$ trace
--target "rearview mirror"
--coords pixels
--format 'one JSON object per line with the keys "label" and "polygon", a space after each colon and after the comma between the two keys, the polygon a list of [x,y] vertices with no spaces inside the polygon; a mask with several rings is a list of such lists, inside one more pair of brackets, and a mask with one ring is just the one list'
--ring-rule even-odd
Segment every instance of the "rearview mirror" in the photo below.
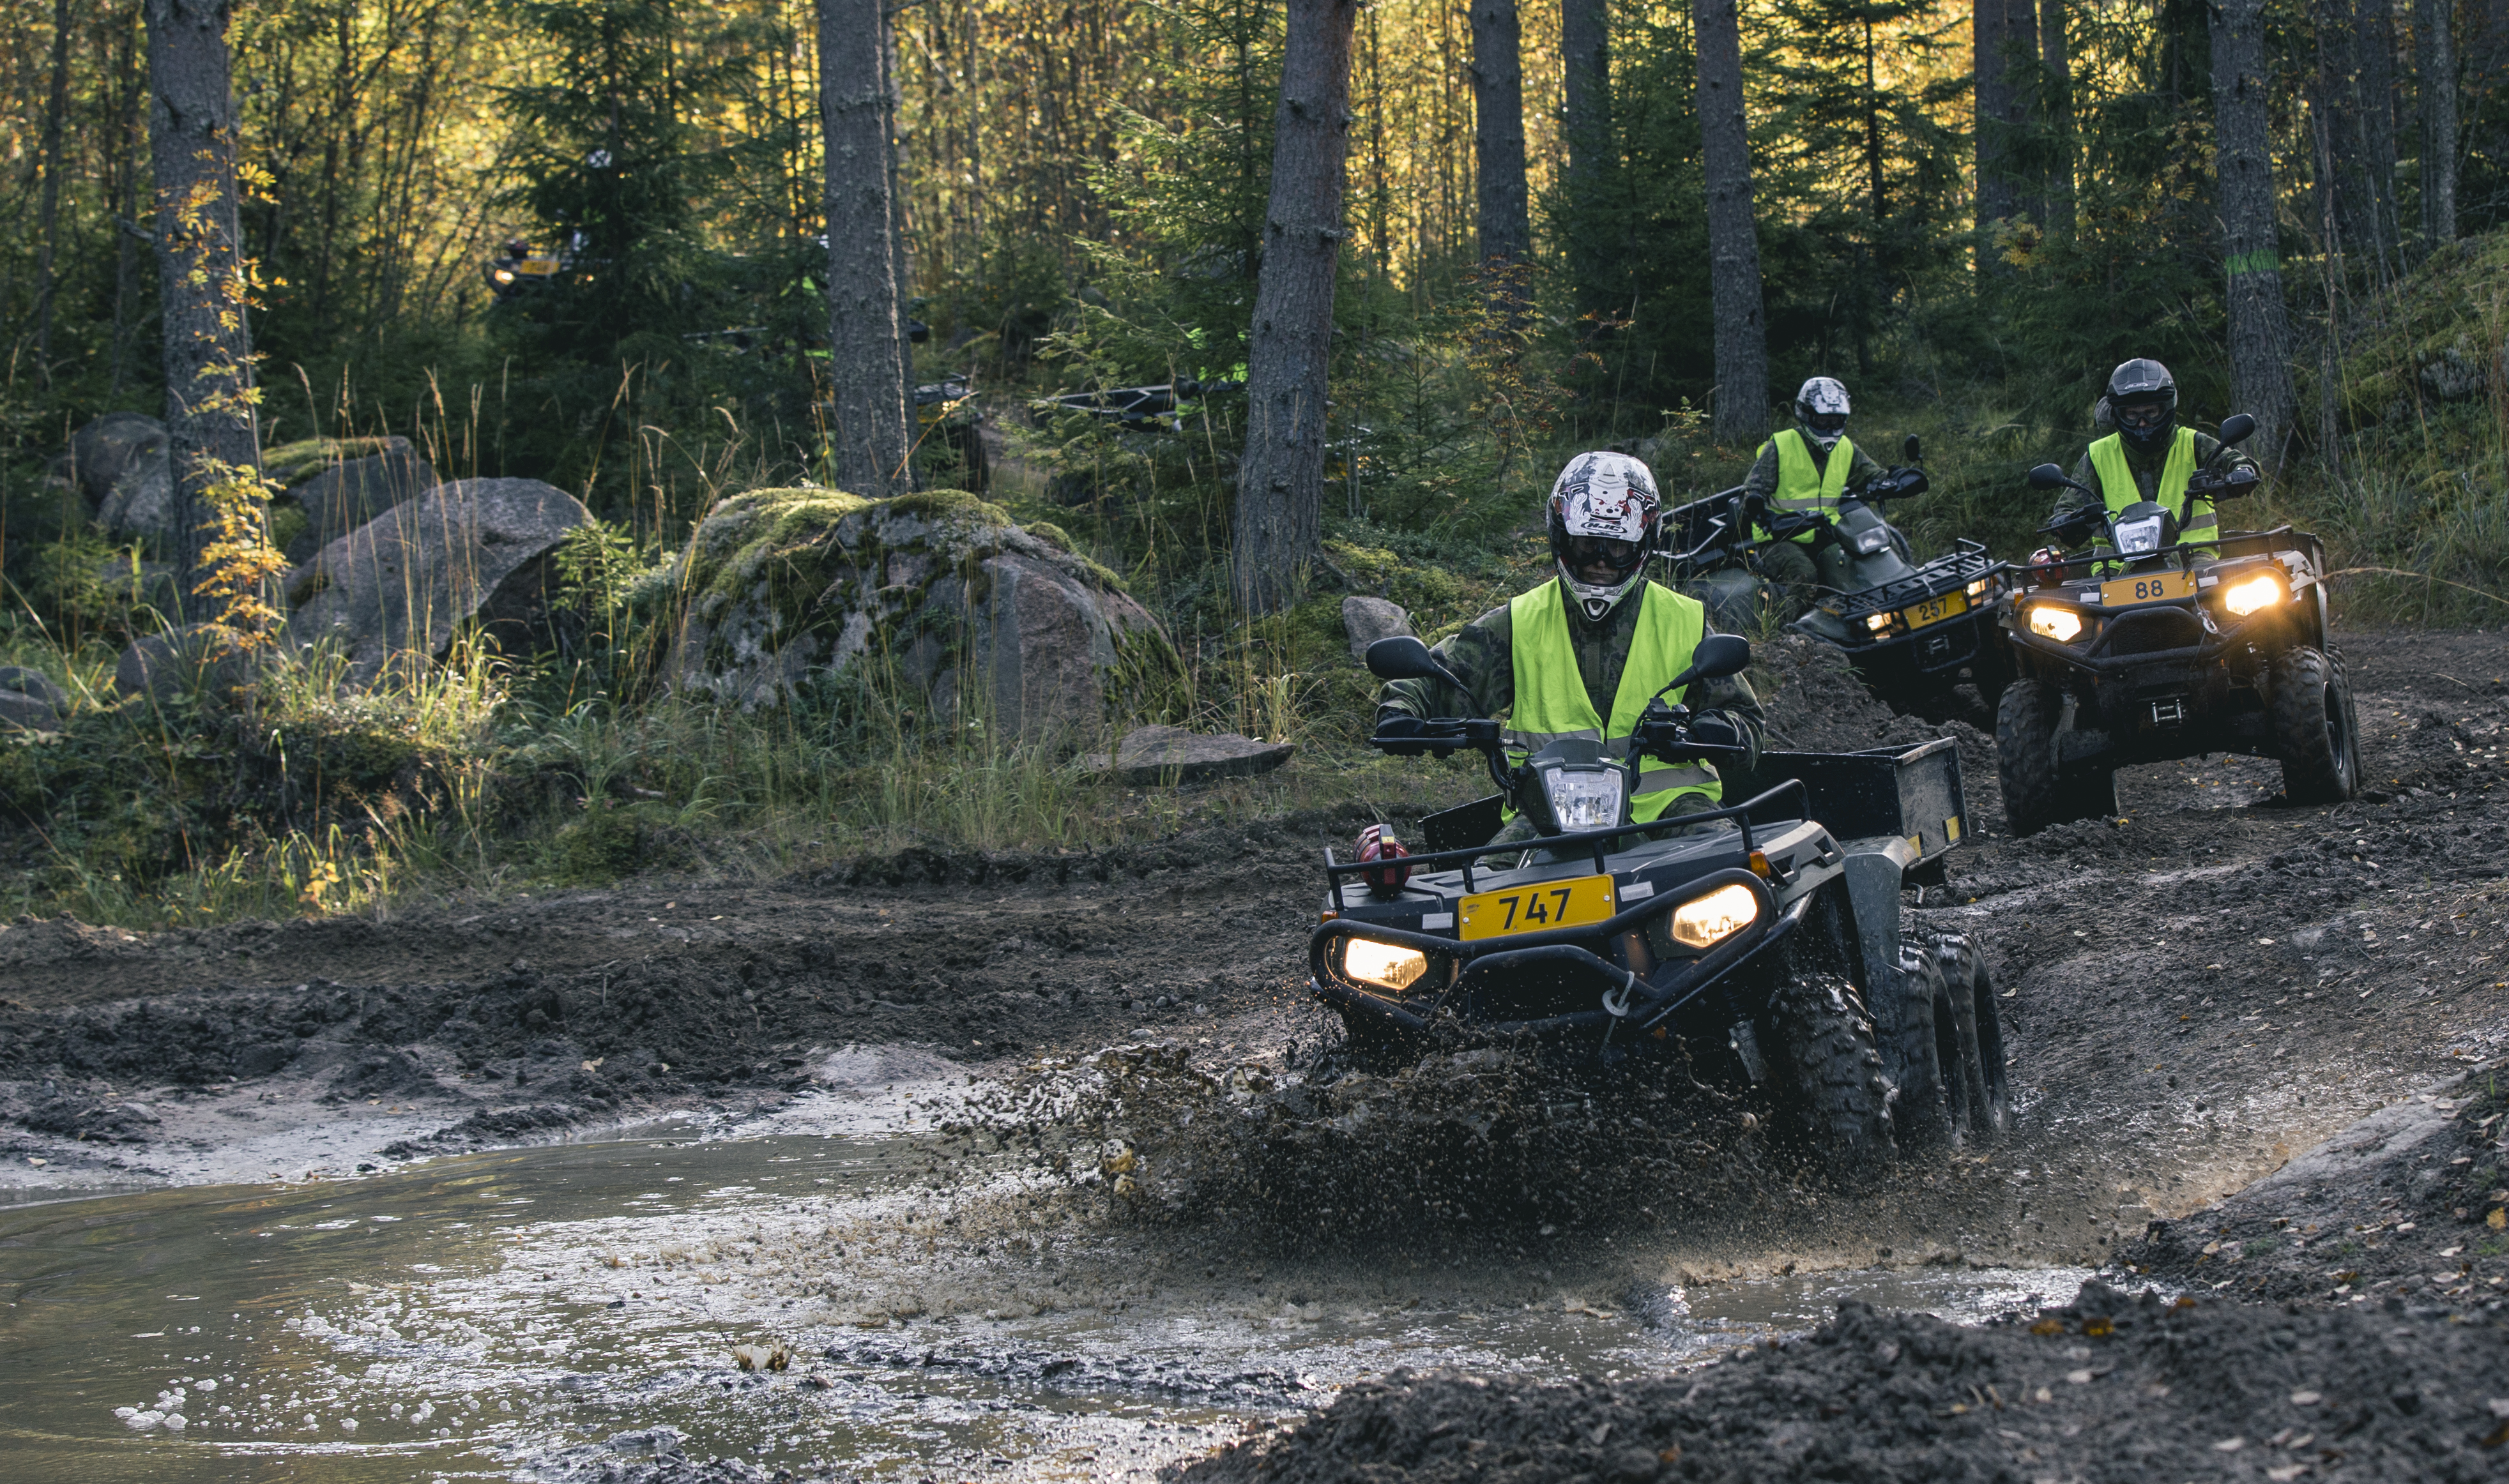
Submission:
{"label": "rearview mirror", "polygon": [[1911,464],[1920,462],[1922,455],[1921,439],[1916,434],[1909,434],[1903,439],[1902,452],[1904,462]]}
{"label": "rearview mirror", "polygon": [[1366,663],[1370,672],[1380,679],[1389,681],[1440,679],[1452,680],[1424,643],[1414,636],[1399,635],[1376,640],[1366,650]]}
{"label": "rearview mirror", "polygon": [[2257,420],[2251,415],[2242,413],[2231,416],[2221,425],[2219,438],[2223,444],[2235,444],[2251,436],[2257,428]]}
{"label": "rearview mirror", "polygon": [[2030,487],[2041,490],[2055,490],[2069,487],[2071,482],[2057,464],[2049,463],[2038,465],[2030,469],[2026,477]]}
{"label": "rearview mirror", "polygon": [[1748,667],[1751,658],[1749,641],[1738,635],[1718,634],[1704,637],[1694,649],[1692,665],[1664,689],[1668,690],[1699,681],[1727,678],[1740,673]]}

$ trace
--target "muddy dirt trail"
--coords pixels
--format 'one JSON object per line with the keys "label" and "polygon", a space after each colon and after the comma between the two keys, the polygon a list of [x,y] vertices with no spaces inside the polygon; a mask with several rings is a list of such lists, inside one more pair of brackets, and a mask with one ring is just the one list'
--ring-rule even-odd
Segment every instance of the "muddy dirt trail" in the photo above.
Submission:
{"label": "muddy dirt trail", "polygon": [[[2493,633],[2355,635],[2347,645],[2372,789],[2340,807],[2284,807],[2275,763],[2215,757],[2121,774],[2121,817],[2007,838],[1985,736],[1888,715],[1816,649],[1782,641],[1760,648],[1773,728],[1780,744],[1822,751],[1950,733],[1962,744],[1972,830],[1944,885],[1905,899],[1915,926],[1976,937],[2001,989],[2019,1124],[2001,1143],[1911,1158],[1852,1195],[1801,1172],[1709,1108],[1624,1167],[1537,1090],[1560,1154],[1517,1163],[1529,1195],[1503,1209],[1444,1210],[1398,1167],[1413,1148],[1382,1132],[1417,1119],[1450,1168],[1478,1160],[1469,1097],[1498,1083],[1475,1065],[1315,1086],[1282,1169],[1143,1231],[1107,1236],[1060,1273],[1068,1292],[1164,1293],[1169,1303],[1404,1306],[1446,1289],[1640,1314],[1663,1296],[1843,1270],[1927,1274],[2071,1266],[2204,1294],[2200,1315],[2089,1292],[2043,1331],[1960,1331],[1915,1315],[1846,1315],[1770,1371],[1769,1428],[1793,1427],[1836,1355],[1920,1357],[1861,1381],[1879,1408],[1914,1385],[1964,1419],[1995,1392],[2083,1398],[2174,1385],[2161,1360],[2235,1295],[2304,1302],[2340,1316],[2219,1320],[2260,1354],[2378,1339],[2387,1300],[2416,1293],[2431,1315],[2431,1416],[2472,1416],[2439,1378],[2499,1349],[2509,1241],[2493,1240],[2500,1126],[2459,1117],[2478,1094],[2451,1081],[2509,1051],[2509,646]],[[771,883],[668,882],[430,909],[401,915],[144,934],[22,919],[0,934],[0,1185],[65,1190],[353,1174],[464,1149],[541,1142],[671,1113],[734,1125],[787,1102],[983,1079],[1129,1042],[1128,1064],[1249,1095],[1330,1068],[1331,1028],[1302,992],[1318,854],[1366,822],[1356,813],[1292,819],[1088,854],[986,858],[921,852]],[[1638,1441],[1671,1477],[1772,1476],[1726,1469],[1646,1382],[1607,1395],[1553,1388],[1510,1406],[1574,1428],[1523,1473],[1646,1478],[1614,1406],[1660,1418]],[[1008,1253],[1042,1254],[1036,1212],[932,1225],[917,1262],[964,1299],[899,1301],[984,1311]],[[1413,1469],[1479,1383],[1451,1378],[1352,1392],[1333,1410],[1396,1407],[1383,1438],[1420,1437]],[[2293,1449],[2307,1418],[2186,1452],[2215,1475],[2342,1463]],[[2242,1189],[2374,1114],[2416,1134],[2370,1137],[2373,1154],[2311,1154],[2283,1184]],[[1337,1237],[1370,1201],[1426,1215],[1402,1246]],[[2009,1430],[2051,1459],[2088,1417],[2056,1410]],[[1322,1474],[1376,1457],[1355,1443],[1267,1467]],[[829,1234],[794,1261],[843,1269],[855,1247]],[[1976,1477],[2041,1477],[2017,1452]],[[985,1115],[1043,1108],[1035,1082]],[[2144,1358],[2111,1361],[2093,1343],[2114,1331]],[[2282,1435],[2275,1461],[2218,1444]],[[1323,1448],[1326,1422],[1263,1448]],[[937,1152],[923,1176],[928,1199],[951,1179]],[[1712,1400],[1727,1381],[1661,1383]]]}

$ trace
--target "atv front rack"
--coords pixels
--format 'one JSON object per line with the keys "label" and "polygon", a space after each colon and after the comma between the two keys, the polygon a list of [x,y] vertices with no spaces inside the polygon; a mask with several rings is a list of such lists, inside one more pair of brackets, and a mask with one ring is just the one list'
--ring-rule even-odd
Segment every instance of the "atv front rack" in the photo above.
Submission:
{"label": "atv front rack", "polygon": [[[1401,867],[1415,871],[1460,867],[1466,893],[1475,890],[1474,872],[1479,857],[1538,848],[1557,856],[1591,848],[1596,874],[1608,873],[1607,858],[1620,840],[1632,836],[1650,836],[1731,818],[1741,827],[1741,856],[1746,862],[1754,850],[1752,812],[1792,792],[1809,811],[1809,795],[1801,780],[1788,778],[1741,803],[1715,810],[1669,815],[1655,821],[1536,838],[1495,846],[1488,843],[1401,858]],[[1335,911],[1348,910],[1344,884],[1349,877],[1389,869],[1385,861],[1339,863],[1328,846],[1326,868]],[[1803,819],[1804,812],[1786,818]]]}
{"label": "atv front rack", "polygon": [[1962,587],[2010,566],[1990,557],[1981,543],[1962,538],[1953,552],[1932,559],[1905,577],[1844,595],[1837,612],[1843,618],[1859,618],[1876,612],[1895,611],[1956,586]]}

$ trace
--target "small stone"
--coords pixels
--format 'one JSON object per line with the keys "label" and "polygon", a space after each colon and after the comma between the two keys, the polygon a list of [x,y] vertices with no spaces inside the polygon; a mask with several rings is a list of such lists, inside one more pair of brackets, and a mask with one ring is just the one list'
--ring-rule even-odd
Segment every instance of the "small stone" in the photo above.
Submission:
{"label": "small stone", "polygon": [[1367,650],[1370,645],[1384,638],[1416,635],[1407,613],[1402,607],[1386,599],[1354,595],[1343,599],[1341,613],[1353,659],[1364,664]]}

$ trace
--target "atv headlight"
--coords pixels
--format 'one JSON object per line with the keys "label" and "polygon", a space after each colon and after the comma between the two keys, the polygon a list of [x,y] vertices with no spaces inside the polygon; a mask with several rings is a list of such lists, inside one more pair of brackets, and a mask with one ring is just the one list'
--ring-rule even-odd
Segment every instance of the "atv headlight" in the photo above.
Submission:
{"label": "atv headlight", "polygon": [[2238,579],[2226,585],[2223,591],[2223,602],[2228,612],[2234,616],[2244,617],[2287,600],[2288,592],[2280,574],[2265,571]]}
{"label": "atv headlight", "polygon": [[1418,950],[1356,937],[1344,939],[1342,965],[1344,975],[1357,982],[1399,992],[1420,980],[1428,970],[1427,956]]}
{"label": "atv headlight", "polygon": [[2083,622],[2080,614],[2072,609],[2056,605],[2041,604],[2031,607],[2028,612],[2028,625],[2032,633],[2063,643],[2071,643],[2082,632]]}
{"label": "atv headlight", "polygon": [[1626,777],[1619,768],[1569,769],[1555,768],[1545,772],[1544,783],[1553,817],[1562,831],[1604,829],[1620,823]]}
{"label": "atv headlight", "polygon": [[1978,598],[1987,592],[1992,585],[1992,579],[1981,577],[1966,584],[1966,595],[1971,599]]}
{"label": "atv headlight", "polygon": [[1890,629],[1893,615],[1888,611],[1867,615],[1865,624],[1869,631],[1878,634]]}
{"label": "atv headlight", "polygon": [[1754,922],[1759,912],[1758,899],[1749,888],[1736,881],[1681,904],[1671,914],[1669,932],[1675,942],[1704,950]]}
{"label": "atv headlight", "polygon": [[514,281],[515,274],[511,270],[502,268],[495,271],[494,276],[495,281],[501,284],[509,284]]}
{"label": "atv headlight", "polygon": [[1888,532],[1884,528],[1876,527],[1860,533],[1854,538],[1854,547],[1858,554],[1873,554],[1883,549],[1888,540]]}
{"label": "atv headlight", "polygon": [[2166,514],[2155,514],[2131,521],[2118,522],[2115,528],[2116,547],[2123,554],[2140,554],[2159,550]]}

